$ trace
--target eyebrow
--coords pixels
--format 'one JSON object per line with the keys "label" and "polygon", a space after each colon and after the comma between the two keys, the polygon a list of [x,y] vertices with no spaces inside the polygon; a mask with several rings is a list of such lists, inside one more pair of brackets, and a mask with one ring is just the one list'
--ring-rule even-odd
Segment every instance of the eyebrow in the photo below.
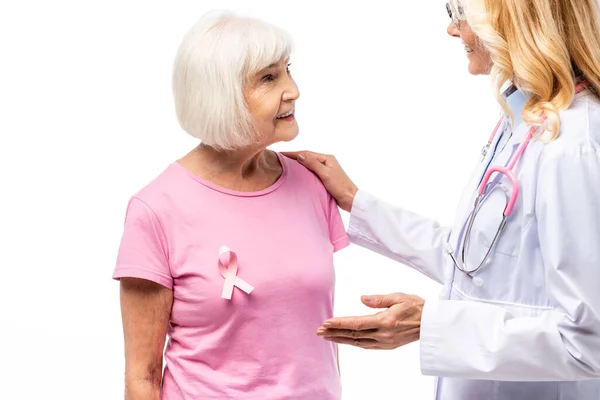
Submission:
{"label": "eyebrow", "polygon": [[[270,65],[262,69],[264,70],[276,67],[278,66],[279,62],[275,62]],[[286,65],[289,64],[289,58],[286,62]]]}
{"label": "eyebrow", "polygon": [[[276,62],[256,72],[255,75],[260,75],[264,73],[268,70],[274,68],[278,66],[279,62]],[[289,60],[288,59],[287,64],[289,64]]]}

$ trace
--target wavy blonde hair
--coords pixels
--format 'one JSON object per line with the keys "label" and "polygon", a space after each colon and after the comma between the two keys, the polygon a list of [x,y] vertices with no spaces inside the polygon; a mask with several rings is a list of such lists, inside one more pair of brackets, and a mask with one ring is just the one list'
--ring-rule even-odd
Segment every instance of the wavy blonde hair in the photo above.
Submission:
{"label": "wavy blonde hair", "polygon": [[560,126],[559,113],[569,107],[574,98],[577,79],[586,79],[596,93],[600,93],[600,13],[598,0],[463,0],[464,11],[468,24],[490,54],[493,63],[491,74],[497,98],[503,109],[513,118],[501,94],[502,88],[508,83],[513,83],[519,88],[532,94],[521,115],[524,122],[532,126],[540,126],[551,133],[550,141],[558,137]]}

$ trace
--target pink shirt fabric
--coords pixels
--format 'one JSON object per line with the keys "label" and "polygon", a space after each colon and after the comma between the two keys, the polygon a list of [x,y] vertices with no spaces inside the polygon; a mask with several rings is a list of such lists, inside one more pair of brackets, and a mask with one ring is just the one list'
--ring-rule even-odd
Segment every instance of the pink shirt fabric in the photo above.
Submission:
{"label": "pink shirt fabric", "polygon": [[[113,278],[134,277],[154,281],[173,290],[174,297],[165,358],[162,399],[175,400],[219,399],[340,400],[341,392],[335,345],[316,336],[315,332],[324,320],[333,316],[335,275],[332,254],[350,244],[335,201],[326,191],[317,177],[296,162],[278,154],[284,172],[273,186],[258,192],[238,192],[222,188],[196,176],[175,162],[129,201],[124,229]],[[249,295],[235,286],[230,301],[221,297],[225,280],[218,267],[220,246],[228,246],[238,257],[237,276],[255,288]]]}

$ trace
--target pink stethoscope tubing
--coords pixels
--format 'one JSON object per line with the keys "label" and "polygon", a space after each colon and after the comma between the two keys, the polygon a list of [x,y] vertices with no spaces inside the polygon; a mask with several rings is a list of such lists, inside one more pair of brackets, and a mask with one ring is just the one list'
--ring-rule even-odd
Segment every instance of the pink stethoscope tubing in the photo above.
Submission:
{"label": "pink stethoscope tubing", "polygon": [[[487,260],[498,239],[506,224],[507,218],[511,215],[519,194],[519,182],[513,172],[516,164],[519,160],[536,132],[540,128],[535,126],[530,128],[527,134],[518,147],[515,153],[511,158],[506,166],[502,166],[496,165],[489,168],[484,175],[482,180],[477,190],[477,196],[474,203],[473,209],[466,223],[467,227],[463,237],[461,249],[461,262],[458,261],[451,250],[448,253],[451,257],[457,268],[472,278],[472,274],[479,270]],[[473,270],[467,270],[465,260],[471,229],[480,204],[485,195],[485,190],[489,183],[491,177],[493,173],[497,173],[507,177],[511,184],[512,192],[504,208],[502,220],[490,245],[481,263]],[[503,120],[500,120],[493,131],[488,142],[487,147],[493,142]],[[578,94],[590,85],[586,82],[580,82],[576,87],[576,93]]]}

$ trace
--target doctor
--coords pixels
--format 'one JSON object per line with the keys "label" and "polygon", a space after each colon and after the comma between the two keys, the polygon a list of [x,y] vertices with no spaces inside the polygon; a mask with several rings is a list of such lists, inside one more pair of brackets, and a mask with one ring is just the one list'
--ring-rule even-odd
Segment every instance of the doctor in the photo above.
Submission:
{"label": "doctor", "polygon": [[455,0],[446,6],[452,20],[447,33],[464,41],[471,74],[492,74],[505,113],[484,149],[481,159],[462,197],[453,227],[443,227],[433,221],[389,204],[359,189],[347,176],[333,156],[307,152],[288,153],[318,175],[341,208],[351,213],[349,232],[352,242],[409,266],[445,285],[440,300],[426,301],[416,296],[398,293],[385,296],[363,296],[362,301],[371,308],[386,309],[374,315],[328,319],[316,333],[330,341],[372,349],[392,349],[420,339],[420,360],[422,373],[436,376],[436,398],[446,400],[483,399],[507,400],[600,399],[600,101],[597,96],[600,85],[600,22],[597,0],[472,0],[462,4]]}

